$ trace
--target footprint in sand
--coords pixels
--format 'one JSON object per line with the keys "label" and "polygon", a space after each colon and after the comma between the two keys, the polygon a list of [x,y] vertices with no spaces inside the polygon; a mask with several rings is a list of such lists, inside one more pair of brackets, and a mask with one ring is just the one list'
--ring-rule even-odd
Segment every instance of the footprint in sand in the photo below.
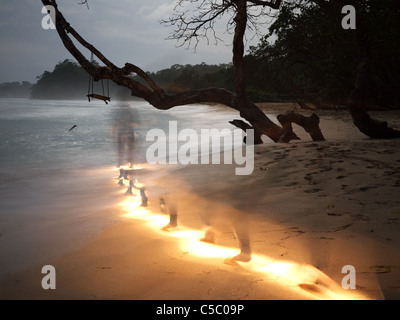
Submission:
{"label": "footprint in sand", "polygon": [[368,187],[363,187],[359,188],[359,190],[364,192],[365,191],[366,191],[377,188],[379,186],[366,186]]}
{"label": "footprint in sand", "polygon": [[316,193],[321,191],[321,189],[315,188],[314,189],[310,189],[303,191],[306,193]]}

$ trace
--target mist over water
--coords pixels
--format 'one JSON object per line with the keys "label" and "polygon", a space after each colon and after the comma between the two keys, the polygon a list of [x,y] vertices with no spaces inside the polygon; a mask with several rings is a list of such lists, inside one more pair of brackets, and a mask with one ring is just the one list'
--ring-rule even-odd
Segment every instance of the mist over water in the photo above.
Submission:
{"label": "mist over water", "polygon": [[[101,102],[12,99],[0,99],[0,276],[20,271],[29,266],[49,264],[53,258],[66,253],[77,245],[81,244],[99,231],[119,220],[118,203],[122,200],[113,178],[117,174],[112,170],[117,165],[117,148],[113,133],[113,127],[118,108],[122,102],[112,101],[108,106]],[[168,111],[160,111],[141,101],[126,102],[131,108],[135,108],[140,118],[139,126],[135,129],[136,137],[134,159],[135,163],[146,163],[146,149],[153,142],[146,142],[146,133],[153,128],[159,128],[168,133],[169,121],[177,121],[179,130],[186,128],[194,129],[199,132],[203,129],[235,129],[227,122],[239,116],[235,111],[227,109],[222,111],[214,107],[199,105],[178,107]],[[78,126],[69,131],[74,125]]]}

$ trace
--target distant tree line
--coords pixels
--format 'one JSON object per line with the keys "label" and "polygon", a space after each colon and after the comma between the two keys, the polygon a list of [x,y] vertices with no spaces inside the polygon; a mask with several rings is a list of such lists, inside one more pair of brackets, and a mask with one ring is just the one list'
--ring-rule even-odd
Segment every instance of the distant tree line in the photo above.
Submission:
{"label": "distant tree line", "polygon": [[195,65],[182,65],[176,64],[171,66],[170,68],[161,70],[154,73],[148,73],[157,84],[163,87],[163,89],[169,92],[177,92],[202,88],[207,87],[218,87],[225,88],[229,90],[233,89],[234,83],[234,76],[232,64],[207,65],[205,62]]}
{"label": "distant tree line", "polygon": [[[233,71],[231,65],[227,64],[213,65],[208,65],[203,63],[196,65],[183,65],[175,64],[169,68],[154,72],[149,72],[149,75],[168,92],[176,92],[208,86],[229,87],[233,87]],[[37,83],[32,86],[31,94],[31,98],[36,99],[80,99],[85,98],[89,91],[89,76],[83,69],[83,68],[73,61],[67,59],[57,64],[52,72],[46,71],[41,75],[37,77]],[[94,92],[102,94],[108,84],[110,93],[112,99],[126,99],[130,98],[130,93],[128,89],[116,85],[112,82],[108,83],[94,82]],[[140,77],[131,76],[139,81],[141,81]]]}
{"label": "distant tree line", "polygon": [[[52,71],[45,71],[39,76],[37,76],[37,81],[34,85],[28,82],[6,82],[0,84],[0,97],[17,98],[48,99],[85,99],[89,91],[89,76],[82,67],[72,60],[67,59],[57,64]],[[197,89],[206,86],[212,86],[232,88],[234,84],[234,76],[231,64],[209,65],[202,63],[197,65],[183,65],[175,64],[169,68],[154,72],[149,72],[149,75],[154,78],[157,83],[164,87],[167,92],[177,92],[189,89]],[[110,93],[112,99],[126,99],[131,98],[129,90],[123,87],[118,86],[112,82],[108,83],[94,82],[94,92],[102,94],[108,84]],[[141,81],[138,77],[133,76],[136,80]]]}
{"label": "distant tree line", "polygon": [[37,77],[37,82],[32,86],[31,95],[31,99],[82,99],[87,95],[88,81],[88,75],[81,67],[71,60],[67,59],[57,64],[52,72],[44,71],[43,74]]}
{"label": "distant tree line", "polygon": [[29,98],[30,96],[31,89],[32,85],[31,83],[26,81],[21,81],[23,82],[8,82],[0,83],[0,98]]}

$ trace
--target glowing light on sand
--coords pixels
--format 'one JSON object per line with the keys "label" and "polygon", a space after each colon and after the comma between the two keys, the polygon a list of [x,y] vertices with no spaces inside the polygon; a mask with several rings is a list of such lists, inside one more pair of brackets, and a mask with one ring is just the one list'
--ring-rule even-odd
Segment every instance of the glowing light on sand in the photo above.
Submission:
{"label": "glowing light on sand", "polygon": [[137,178],[134,183],[135,187],[140,189],[141,188],[145,187],[144,184],[143,184],[139,182],[138,182]]}
{"label": "glowing light on sand", "polygon": [[168,236],[185,239],[193,239],[199,237],[200,233],[199,231],[195,230],[181,230],[177,229],[177,230],[170,231],[167,233],[167,237]]}
{"label": "glowing light on sand", "polygon": [[232,248],[206,243],[198,241],[203,234],[199,232],[193,237],[185,239],[180,239],[180,245],[182,249],[190,254],[204,258],[210,258],[223,259],[231,264],[237,265],[243,268],[258,274],[267,281],[271,281],[285,287],[297,292],[303,296],[315,299],[335,299],[339,300],[354,299],[366,299],[366,297],[350,291],[346,291],[338,285],[325,274],[311,265],[298,263],[289,261],[277,261],[266,256],[253,254],[251,262],[242,262],[229,259],[240,253],[237,248]]}
{"label": "glowing light on sand", "polygon": [[161,230],[161,228],[168,224],[169,220],[169,219],[167,216],[163,215],[151,215],[153,216],[149,216],[146,224],[151,227],[152,227],[157,230]]}
{"label": "glowing light on sand", "polygon": [[141,198],[139,194],[133,194],[125,199],[125,200],[121,202],[121,205],[125,213],[126,212],[128,213],[125,215],[130,215],[134,216],[134,215],[147,213],[147,209],[146,211],[141,210],[140,211],[142,202]]}
{"label": "glowing light on sand", "polygon": [[292,265],[288,264],[289,263],[278,262],[276,263],[271,263],[265,266],[259,266],[260,271],[271,273],[278,276],[286,276],[291,273]]}
{"label": "glowing light on sand", "polygon": [[184,242],[180,243],[182,249],[193,254],[201,257],[212,258],[222,258],[233,257],[239,253],[237,248],[231,248],[213,244],[203,242],[198,240],[205,234],[198,232],[195,237],[189,238]]}
{"label": "glowing light on sand", "polygon": [[[313,299],[336,299],[340,300],[351,299],[368,299],[361,294],[346,290],[337,284],[324,273],[311,265],[305,264],[301,264],[291,261],[276,260],[264,255],[253,254],[251,262],[244,262],[229,260],[233,264],[257,274],[268,282],[279,285],[287,289],[297,292],[300,296]],[[141,201],[140,196],[130,196],[121,203],[126,213],[125,217],[142,221],[150,229],[166,237],[171,237],[175,238],[180,249],[188,255],[186,256],[206,258],[208,263],[215,263],[219,264],[227,258],[236,256],[239,252],[239,248],[231,248],[199,241],[205,234],[200,230],[196,230],[180,226],[163,231],[162,228],[169,223],[169,216],[152,212],[148,207],[140,207]]]}
{"label": "glowing light on sand", "polygon": [[139,205],[141,205],[141,201],[139,199],[138,201],[132,202],[127,202],[129,201],[123,203],[122,206],[125,209],[134,209],[132,210],[127,210],[125,214],[122,215],[123,217],[135,219],[142,220],[146,219],[147,214],[147,210],[144,208]]}
{"label": "glowing light on sand", "polygon": [[139,165],[133,165],[132,167],[128,166],[113,167],[112,170],[115,171],[120,171],[120,169],[127,170],[139,170],[143,169],[143,166]]}

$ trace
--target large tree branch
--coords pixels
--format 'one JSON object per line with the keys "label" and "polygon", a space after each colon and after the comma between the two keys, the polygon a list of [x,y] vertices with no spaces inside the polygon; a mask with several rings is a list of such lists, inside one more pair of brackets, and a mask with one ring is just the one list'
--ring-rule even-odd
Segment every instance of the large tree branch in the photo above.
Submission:
{"label": "large tree branch", "polygon": [[[48,1],[44,0],[42,4],[48,3],[53,6],[56,10],[56,27],[59,34],[60,32],[65,33],[65,32],[71,34],[80,44],[86,48],[96,56],[109,68],[111,69],[118,68],[110,61],[98,50],[94,46],[89,43],[82,37],[80,35],[74,28],[72,28],[58,9],[58,6],[55,0]],[[75,46],[70,40],[69,36],[61,38],[68,42],[68,46]],[[85,59],[82,54],[83,56],[79,58],[83,61]]]}
{"label": "large tree branch", "polygon": [[[214,102],[219,103],[240,111],[240,115],[245,119],[261,134],[265,134],[271,139],[276,142],[287,142],[296,137],[293,132],[281,127],[273,122],[253,103],[246,98],[243,74],[244,67],[243,62],[243,55],[244,51],[243,42],[243,37],[246,26],[246,1],[242,0],[233,0],[228,3],[237,3],[241,6],[236,16],[237,20],[237,33],[235,43],[234,63],[238,70],[239,79],[237,83],[238,93],[235,94],[224,89],[216,88],[210,88],[188,91],[175,94],[168,94],[160,87],[141,69],[135,65],[127,62],[124,67],[120,68],[115,65],[109,60],[98,50],[84,39],[76,30],[72,28],[58,9],[56,0],[41,0],[44,5],[52,5],[56,10],[56,29],[65,47],[85,70],[97,80],[104,79],[110,79],[117,84],[130,89],[132,95],[146,100],[157,109],[166,110],[174,107],[196,103],[203,103]],[[99,66],[88,60],[76,46],[70,37],[74,37],[82,46],[95,54],[105,66]],[[128,76],[132,73],[135,73],[145,81],[145,85]]]}
{"label": "large tree branch", "polygon": [[[158,109],[166,110],[176,106],[204,102],[215,102],[220,103],[240,111],[240,106],[236,103],[237,99],[236,95],[226,90],[217,88],[211,88],[184,92],[172,95],[166,94],[145,72],[135,65],[128,63],[122,68],[118,68],[112,63],[92,45],[82,38],[69,24],[58,9],[57,4],[55,0],[42,0],[43,5],[53,5],[56,10],[56,27],[59,35],[65,47],[75,58],[82,67],[97,80],[104,79],[110,79],[119,85],[129,88],[133,95],[144,99]],[[278,142],[283,129],[274,123],[262,112],[253,104],[249,104],[249,109],[244,116],[255,127],[259,128],[260,132],[270,137],[273,141]],[[75,45],[68,34],[71,34],[81,45],[94,53],[107,67],[102,67],[96,66],[83,55]],[[126,76],[132,72],[134,72],[144,79],[148,85],[148,87]]]}
{"label": "large tree branch", "polygon": [[[155,85],[155,84],[145,72],[138,67],[131,64],[126,64],[124,68],[118,68],[98,50],[93,45],[89,43],[74,29],[70,25],[59,10],[55,0],[42,0],[43,5],[52,5],[56,11],[56,28],[61,40],[66,48],[74,57],[83,68],[97,81],[101,79],[110,79],[119,85],[129,88],[132,92],[133,95],[147,100],[152,94],[151,90],[146,86],[137,81],[127,77],[130,73],[134,72],[144,79],[150,88],[155,89],[160,94],[162,94],[162,89]],[[73,36],[80,44],[99,58],[106,66],[106,67],[97,66],[87,59],[76,46],[70,37],[69,34]]]}

